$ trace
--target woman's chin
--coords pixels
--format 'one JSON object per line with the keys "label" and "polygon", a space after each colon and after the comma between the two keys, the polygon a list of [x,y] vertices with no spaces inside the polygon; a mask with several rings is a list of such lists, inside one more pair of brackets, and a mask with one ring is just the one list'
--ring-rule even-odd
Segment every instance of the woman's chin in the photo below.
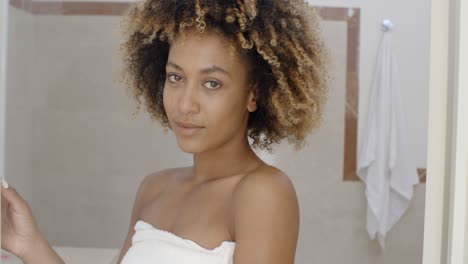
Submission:
{"label": "woman's chin", "polygon": [[182,139],[182,140],[177,139],[177,143],[179,147],[183,152],[195,154],[196,153],[202,152],[202,146],[200,146],[199,142],[193,142],[195,141],[190,142],[190,140],[186,140]]}

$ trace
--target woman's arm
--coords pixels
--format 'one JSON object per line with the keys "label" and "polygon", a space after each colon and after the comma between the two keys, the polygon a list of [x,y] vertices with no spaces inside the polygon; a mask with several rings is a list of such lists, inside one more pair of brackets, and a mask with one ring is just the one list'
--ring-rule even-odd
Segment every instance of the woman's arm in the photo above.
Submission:
{"label": "woman's arm", "polygon": [[19,257],[25,264],[65,264],[65,263],[50,245],[47,240],[42,237],[40,237],[31,244],[31,248],[26,251],[26,255]]}
{"label": "woman's arm", "polygon": [[9,186],[3,178],[1,180],[1,238],[1,248],[15,255],[27,264],[64,264],[64,262],[48,243],[38,228],[31,209],[29,205],[13,187]]}
{"label": "woman's arm", "polygon": [[234,235],[236,243],[236,247],[234,255],[234,264],[294,264],[299,228],[299,207],[297,197],[293,185],[288,176],[281,172],[274,170],[269,170],[247,176],[239,182],[233,196],[233,201]]}

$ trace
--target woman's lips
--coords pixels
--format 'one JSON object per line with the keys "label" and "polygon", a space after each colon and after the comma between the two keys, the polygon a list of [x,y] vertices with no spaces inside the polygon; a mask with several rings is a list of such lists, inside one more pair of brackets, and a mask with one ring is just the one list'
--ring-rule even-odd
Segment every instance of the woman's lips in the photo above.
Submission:
{"label": "woman's lips", "polygon": [[176,122],[175,123],[175,124],[179,133],[186,136],[190,136],[196,133],[204,127],[202,127],[196,126],[191,124],[187,124]]}

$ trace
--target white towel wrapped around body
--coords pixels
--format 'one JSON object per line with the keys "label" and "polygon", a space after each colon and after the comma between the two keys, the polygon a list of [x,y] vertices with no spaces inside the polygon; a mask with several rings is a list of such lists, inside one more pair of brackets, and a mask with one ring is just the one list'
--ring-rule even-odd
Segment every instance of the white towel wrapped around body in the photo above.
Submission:
{"label": "white towel wrapped around body", "polygon": [[120,264],[151,264],[155,263],[162,264],[186,263],[195,264],[232,264],[235,246],[235,242],[231,241],[224,241],[217,247],[213,249],[206,249],[195,242],[191,240],[180,237],[167,231],[158,229],[146,222],[139,220],[135,226],[135,233],[132,239],[132,245],[127,252]]}

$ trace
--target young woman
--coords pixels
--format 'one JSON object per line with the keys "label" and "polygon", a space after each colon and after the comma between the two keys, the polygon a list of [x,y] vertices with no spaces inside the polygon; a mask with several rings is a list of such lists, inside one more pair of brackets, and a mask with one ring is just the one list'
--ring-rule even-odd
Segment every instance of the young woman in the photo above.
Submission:
{"label": "young woman", "polygon": [[[193,154],[193,166],[169,169],[146,175],[137,192],[127,235],[117,263],[130,264],[160,263],[247,264],[277,264],[294,263],[299,227],[299,206],[293,184],[286,174],[261,160],[251,148],[271,150],[273,145],[284,139],[300,148],[310,130],[319,126],[327,93],[327,75],[323,44],[319,34],[317,21],[312,8],[300,0],[215,1],[149,0],[134,5],[125,17],[123,51],[125,80],[138,101],[143,97],[147,111],[167,129],[172,130],[182,151]],[[41,234],[26,202],[12,188],[2,189],[2,247],[23,259],[25,263],[63,263]]]}

